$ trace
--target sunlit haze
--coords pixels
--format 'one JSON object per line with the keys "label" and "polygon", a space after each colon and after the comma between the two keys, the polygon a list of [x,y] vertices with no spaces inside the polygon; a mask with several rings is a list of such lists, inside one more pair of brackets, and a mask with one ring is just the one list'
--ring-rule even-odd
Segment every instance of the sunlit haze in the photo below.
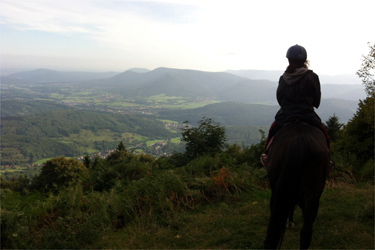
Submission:
{"label": "sunlit haze", "polygon": [[363,1],[328,0],[318,1],[235,1],[183,0],[179,1],[157,0],[142,1],[108,0],[87,1],[79,0],[1,0],[0,5],[1,31],[1,68],[45,68],[57,70],[100,71],[123,71],[134,67],[152,69],[164,67],[210,71],[218,71],[246,69],[283,70],[287,64],[285,56],[287,49],[294,44],[300,44],[306,48],[312,69],[319,74],[354,74],[360,67],[362,56],[368,53],[368,42],[375,42],[374,19],[375,0]]}

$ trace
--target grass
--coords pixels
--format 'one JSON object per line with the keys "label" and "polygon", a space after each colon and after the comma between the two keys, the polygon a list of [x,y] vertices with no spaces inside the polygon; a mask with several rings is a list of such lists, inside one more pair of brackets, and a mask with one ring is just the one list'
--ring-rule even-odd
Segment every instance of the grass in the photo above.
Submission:
{"label": "grass", "polygon": [[[42,164],[56,157],[51,157],[53,158],[45,158],[38,161],[34,162],[34,164]],[[74,158],[75,157],[64,157],[68,159]]]}
{"label": "grass", "polygon": [[181,143],[181,137],[175,137],[177,138],[173,138],[172,137],[171,142],[177,144]]}
{"label": "grass", "polygon": [[27,167],[19,167],[15,169],[8,168],[1,170],[0,171],[0,175],[4,174],[5,173],[12,173],[19,172],[23,172],[27,170]]}
{"label": "grass", "polygon": [[158,142],[163,142],[166,140],[150,140],[152,141],[148,141],[146,142],[147,146],[148,147],[149,147],[154,144]]}
{"label": "grass", "polygon": [[131,133],[122,133],[114,132],[104,129],[102,129],[95,132],[88,130],[83,130],[78,134],[72,134],[68,137],[64,137],[58,138],[59,142],[70,143],[74,143],[82,147],[87,151],[92,153],[93,152],[97,152],[98,150],[89,147],[93,147],[95,142],[105,141],[109,141],[109,138],[111,138],[113,142],[123,141],[130,142],[125,146],[131,147],[138,143],[142,141],[146,141],[148,139],[143,136]]}
{"label": "grass", "polygon": [[[106,234],[94,244],[88,248],[126,249],[148,249],[152,248],[165,249],[204,249],[208,248],[215,249],[260,249],[265,236],[269,214],[269,204],[270,190],[257,190],[253,195],[247,194],[241,194],[238,200],[232,200],[204,206],[192,211],[182,211],[174,214],[169,218],[139,218],[127,225],[124,229]],[[314,231],[311,249],[374,249],[374,184],[360,184],[352,185],[340,184],[326,189],[322,196],[319,213],[314,225]],[[299,232],[302,226],[302,217],[300,209],[296,209],[295,220],[296,228],[292,230],[287,230],[284,239],[282,248],[289,249],[298,248]]]}
{"label": "grass", "polygon": [[177,124],[180,122],[169,120],[161,119],[157,119],[157,120],[167,123],[172,123]]}
{"label": "grass", "polygon": [[42,164],[46,162],[51,159],[53,158],[46,158],[44,159],[39,160],[35,162],[33,163],[35,164]]}

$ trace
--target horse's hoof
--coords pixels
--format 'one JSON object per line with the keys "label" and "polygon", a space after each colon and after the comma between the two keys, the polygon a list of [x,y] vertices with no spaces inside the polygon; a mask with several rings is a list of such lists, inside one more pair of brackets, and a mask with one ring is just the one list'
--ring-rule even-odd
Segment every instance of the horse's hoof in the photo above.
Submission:
{"label": "horse's hoof", "polygon": [[289,229],[293,229],[295,226],[293,222],[287,222],[286,228]]}

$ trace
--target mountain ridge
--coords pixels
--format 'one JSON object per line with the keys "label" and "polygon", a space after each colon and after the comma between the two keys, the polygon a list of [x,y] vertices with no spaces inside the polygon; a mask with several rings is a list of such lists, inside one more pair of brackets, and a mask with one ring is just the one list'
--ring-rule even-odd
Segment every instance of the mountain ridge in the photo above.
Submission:
{"label": "mountain ridge", "polygon": [[73,71],[59,71],[42,68],[38,69],[14,73],[6,76],[1,76],[2,80],[5,79],[17,79],[24,82],[28,81],[40,83],[63,82],[67,82],[71,81],[73,82],[93,80],[97,79],[106,78],[119,74],[116,72],[100,72],[102,73],[95,72]]}
{"label": "mountain ridge", "polygon": [[[55,84],[57,89],[62,87],[65,84],[74,83],[74,86],[84,89],[95,88],[95,92],[101,92],[120,96],[126,99],[135,99],[139,100],[153,96],[164,95],[171,97],[177,97],[188,98],[193,102],[198,99],[213,100],[220,102],[236,102],[254,104],[264,104],[277,105],[276,97],[277,81],[271,81],[266,79],[258,80],[251,79],[226,72],[213,72],[185,69],[177,69],[161,67],[150,71],[143,70],[144,73],[139,73],[131,69],[120,73],[110,73],[110,77],[103,78],[103,74],[96,73],[88,80],[86,75],[81,72],[63,72],[41,69],[13,74],[9,76],[0,78],[3,84],[22,84],[33,83],[42,85],[47,84],[51,86]],[[363,85],[333,84],[325,84],[321,81],[322,99],[328,99],[332,98],[353,101],[357,101],[366,97]],[[255,71],[264,75],[269,72],[275,75],[281,73],[278,71]],[[68,82],[68,79],[75,79],[75,82]],[[87,80],[81,81],[85,76]],[[42,86],[39,91],[44,91]],[[33,87],[34,91],[38,88]]]}

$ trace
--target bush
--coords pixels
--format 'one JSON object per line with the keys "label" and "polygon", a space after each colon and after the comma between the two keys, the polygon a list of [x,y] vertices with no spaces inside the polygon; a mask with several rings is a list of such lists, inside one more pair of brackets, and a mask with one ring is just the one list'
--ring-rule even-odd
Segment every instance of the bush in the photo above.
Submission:
{"label": "bush", "polygon": [[211,176],[213,170],[214,171],[219,170],[223,165],[221,161],[220,160],[219,156],[215,157],[206,156],[203,156],[196,158],[189,162],[189,164],[184,167],[185,171],[191,175],[196,176]]}
{"label": "bush", "polygon": [[8,189],[0,189],[1,201],[1,249],[21,249],[32,248],[30,242],[35,236],[34,231],[38,226],[39,222],[38,219],[44,219],[43,214],[51,207],[50,203],[46,202],[46,198],[37,193],[30,193],[27,195],[22,195],[18,192],[12,191]]}
{"label": "bush", "polygon": [[156,166],[155,159],[151,156],[148,157],[143,155],[139,156],[129,153],[120,161],[116,161],[116,163],[105,161],[102,162],[95,167],[94,171],[91,172],[91,178],[94,186],[94,190],[97,191],[109,190],[117,185],[126,184],[130,183],[132,181],[141,179],[151,173],[155,164]]}
{"label": "bush", "polygon": [[49,160],[45,163],[41,170],[40,175],[36,177],[33,181],[32,186],[35,189],[44,193],[51,192],[55,193],[55,194],[59,192],[59,190],[67,187],[73,182],[80,180],[87,176],[88,172],[87,169],[83,163],[77,160],[73,159],[68,159],[64,157],[60,157]]}
{"label": "bush", "polygon": [[193,159],[199,156],[207,154],[208,155],[213,156],[217,153],[221,152],[225,145],[226,139],[225,128],[218,123],[209,118],[204,118],[198,122],[200,126],[196,127],[190,127],[186,125],[182,130],[182,141],[186,143],[186,150],[185,154],[189,159]]}

